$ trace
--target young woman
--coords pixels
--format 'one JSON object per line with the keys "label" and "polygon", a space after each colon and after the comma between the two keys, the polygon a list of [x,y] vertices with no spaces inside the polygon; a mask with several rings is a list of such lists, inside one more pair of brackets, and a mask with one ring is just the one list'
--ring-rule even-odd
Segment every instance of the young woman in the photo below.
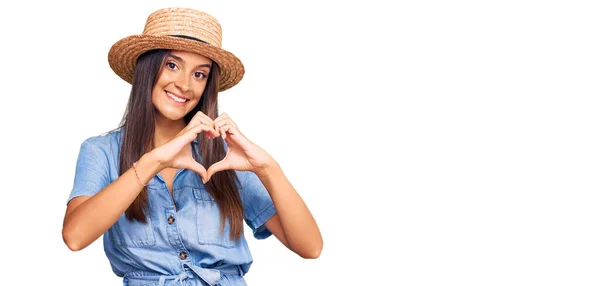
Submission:
{"label": "young woman", "polygon": [[179,8],[157,10],[149,16],[143,33],[125,38],[114,44],[109,53],[109,63],[114,72],[132,85],[128,106],[120,128],[85,140],[81,146],[76,168],[74,186],[69,197],[63,225],[63,240],[72,251],[83,249],[104,234],[104,248],[113,270],[128,285],[245,285],[243,277],[253,260],[243,233],[243,221],[252,229],[255,238],[264,239],[273,234],[288,248],[304,258],[318,258],[323,242],[317,225],[304,202],[287,179],[275,159],[243,135],[227,113],[218,114],[218,92],[233,87],[243,78],[244,68],[239,59],[221,47],[221,26],[212,16],[196,10]]}

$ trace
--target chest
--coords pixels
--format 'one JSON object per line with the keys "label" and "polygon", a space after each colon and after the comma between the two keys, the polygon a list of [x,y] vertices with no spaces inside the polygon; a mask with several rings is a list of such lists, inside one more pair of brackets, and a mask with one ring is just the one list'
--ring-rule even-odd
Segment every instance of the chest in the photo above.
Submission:
{"label": "chest", "polygon": [[171,195],[172,197],[173,195],[173,182],[176,174],[178,170],[173,168],[164,168],[160,173]]}

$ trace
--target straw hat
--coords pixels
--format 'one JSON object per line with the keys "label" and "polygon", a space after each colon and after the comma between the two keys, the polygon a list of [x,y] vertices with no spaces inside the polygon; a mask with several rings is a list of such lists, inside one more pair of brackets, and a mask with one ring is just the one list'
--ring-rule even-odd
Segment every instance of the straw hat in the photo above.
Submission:
{"label": "straw hat", "polygon": [[155,49],[167,49],[194,52],[211,59],[218,64],[221,70],[220,77],[219,90],[223,91],[236,85],[242,78],[244,74],[244,67],[240,60],[233,54],[221,48],[222,38],[221,26],[215,18],[204,12],[185,8],[166,8],[153,12],[148,18],[143,33],[139,35],[135,35],[124,38],[115,43],[111,48],[108,55],[109,65],[118,76],[130,83],[132,82],[135,64],[138,57],[145,52]]}

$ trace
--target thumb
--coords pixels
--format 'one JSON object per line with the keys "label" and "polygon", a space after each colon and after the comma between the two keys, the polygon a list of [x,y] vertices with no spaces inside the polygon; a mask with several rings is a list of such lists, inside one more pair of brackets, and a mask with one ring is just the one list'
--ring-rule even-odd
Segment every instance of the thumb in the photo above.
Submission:
{"label": "thumb", "polygon": [[208,181],[207,170],[201,164],[194,160],[190,160],[185,168],[193,171],[200,175],[204,183]]}
{"label": "thumb", "polygon": [[206,181],[210,180],[211,176],[218,172],[229,169],[225,160],[221,160],[221,161],[215,163],[208,168],[207,173],[207,179]]}

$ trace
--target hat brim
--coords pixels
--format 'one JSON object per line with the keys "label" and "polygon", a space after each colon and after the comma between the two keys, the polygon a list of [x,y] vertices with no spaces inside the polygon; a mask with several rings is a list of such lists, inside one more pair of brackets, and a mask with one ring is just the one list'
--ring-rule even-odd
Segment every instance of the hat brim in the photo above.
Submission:
{"label": "hat brim", "polygon": [[138,57],[145,52],[156,49],[163,49],[187,51],[199,54],[211,59],[220,66],[219,90],[223,91],[232,87],[241,81],[245,71],[242,63],[236,56],[226,50],[197,41],[188,39],[169,36],[139,35],[134,35],[122,39],[115,43],[111,48],[108,55],[109,65],[117,75],[127,82],[132,83],[135,65]]}

